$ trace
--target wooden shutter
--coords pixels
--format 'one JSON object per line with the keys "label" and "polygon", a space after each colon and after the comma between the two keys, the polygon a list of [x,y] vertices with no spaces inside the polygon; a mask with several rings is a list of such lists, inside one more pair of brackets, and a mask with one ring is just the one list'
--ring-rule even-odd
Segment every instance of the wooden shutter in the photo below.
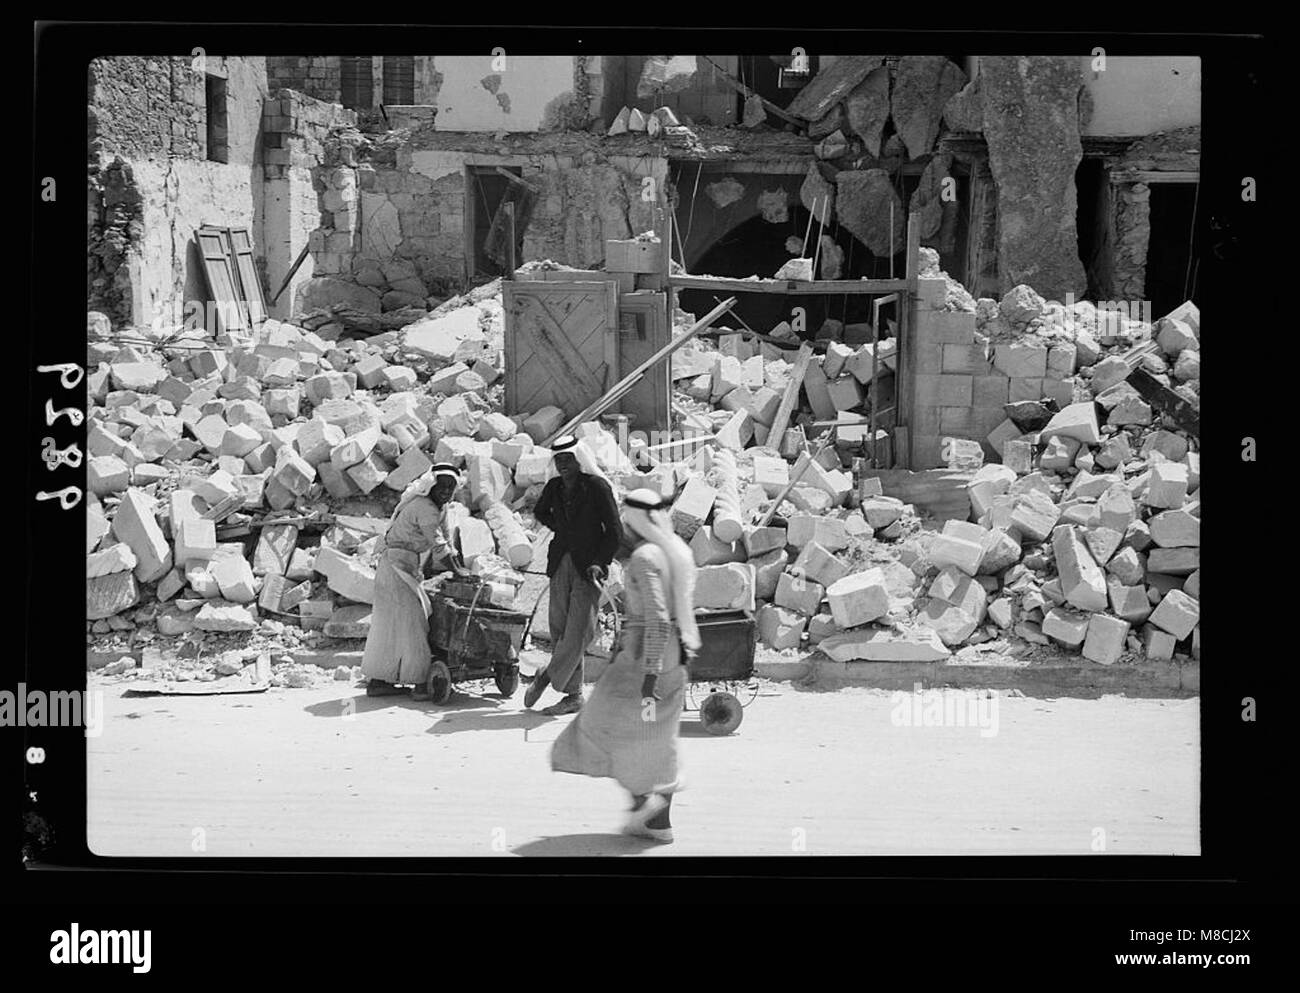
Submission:
{"label": "wooden shutter", "polygon": [[239,283],[239,295],[251,326],[259,324],[266,319],[268,311],[265,294],[256,265],[253,242],[249,230],[242,228],[227,229],[231,251],[234,271]]}
{"label": "wooden shutter", "polygon": [[226,229],[203,227],[196,234],[210,297],[217,304],[215,322],[216,326],[208,330],[219,333],[235,330],[246,330],[250,328],[245,307],[242,303],[228,235]]}

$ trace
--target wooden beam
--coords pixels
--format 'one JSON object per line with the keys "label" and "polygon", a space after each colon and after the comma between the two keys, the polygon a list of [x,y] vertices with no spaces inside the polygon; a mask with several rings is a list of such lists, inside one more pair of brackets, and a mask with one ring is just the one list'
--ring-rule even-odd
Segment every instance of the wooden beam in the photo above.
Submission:
{"label": "wooden beam", "polygon": [[542,441],[543,448],[555,439],[569,432],[577,425],[596,417],[615,403],[634,386],[649,370],[670,357],[672,353],[709,326],[737,303],[735,297],[729,297],[698,321],[691,329],[671,341],[612,387],[589,406]]}
{"label": "wooden beam", "polygon": [[1199,183],[1199,171],[1164,171],[1134,170],[1128,171],[1112,170],[1108,178],[1112,184],[1142,183]]}
{"label": "wooden beam", "polygon": [[780,404],[769,429],[768,442],[779,451],[791,415],[797,403],[800,390],[808,367],[813,355],[813,347],[808,343],[804,343],[800,348]]}
{"label": "wooden beam", "polygon": [[919,268],[919,247],[920,237],[919,214],[913,210],[908,216],[906,238],[906,279],[910,286],[918,278]]}
{"label": "wooden beam", "polygon": [[[742,83],[735,79],[724,69],[706,56],[699,56],[714,68],[725,84],[748,98],[756,94]],[[796,126],[801,132],[805,132],[808,126],[808,122],[798,118],[760,96],[759,97],[765,109],[770,113]]]}
{"label": "wooden beam", "polygon": [[722,290],[730,292],[747,292],[814,295],[859,294],[878,294],[909,290],[910,284],[904,279],[821,280],[809,282],[767,279],[745,280],[693,275],[674,275],[668,277],[668,284],[677,289]]}

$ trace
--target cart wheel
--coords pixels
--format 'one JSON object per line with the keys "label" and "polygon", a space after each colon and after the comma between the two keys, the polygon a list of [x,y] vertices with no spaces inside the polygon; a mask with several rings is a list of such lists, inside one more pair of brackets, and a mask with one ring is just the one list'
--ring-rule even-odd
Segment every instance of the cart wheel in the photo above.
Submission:
{"label": "cart wheel", "polygon": [[730,734],[739,726],[743,718],[743,709],[738,699],[728,692],[716,692],[706,698],[700,708],[700,723],[708,733],[719,736]]}
{"label": "cart wheel", "polygon": [[520,674],[517,666],[499,667],[494,674],[494,681],[500,695],[506,698],[513,697],[518,688],[520,681]]}
{"label": "cart wheel", "polygon": [[452,682],[449,670],[445,662],[439,659],[433,659],[427,685],[428,693],[433,703],[440,705],[448,700],[452,691]]}

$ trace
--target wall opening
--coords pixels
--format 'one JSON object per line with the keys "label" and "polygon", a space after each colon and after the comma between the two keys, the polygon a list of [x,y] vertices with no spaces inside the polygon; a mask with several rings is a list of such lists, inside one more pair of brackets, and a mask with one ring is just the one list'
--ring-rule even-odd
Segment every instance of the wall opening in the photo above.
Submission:
{"label": "wall opening", "polygon": [[373,106],[373,90],[372,57],[368,56],[361,57],[343,56],[340,63],[341,102],[345,108],[356,110],[370,110]]}
{"label": "wall opening", "polygon": [[[500,173],[500,169],[522,178],[522,168],[493,166],[481,167],[470,166],[468,170],[466,189],[466,231],[470,233],[471,242],[467,247],[470,282],[482,278],[489,279],[503,274],[505,268],[487,254],[486,247],[494,216],[504,200],[511,181]],[[522,247],[524,231],[516,228],[516,260],[520,265],[523,261]]]}
{"label": "wall opening", "polygon": [[229,159],[227,92],[227,79],[215,75],[205,74],[206,145],[206,158],[211,161],[226,163]]}
{"label": "wall opening", "polygon": [[1189,277],[1195,277],[1195,270],[1189,266],[1193,259],[1193,225],[1197,186],[1196,182],[1152,182],[1150,186],[1150,238],[1148,247],[1144,297],[1151,302],[1153,318],[1163,316],[1189,298],[1196,300],[1196,289]]}
{"label": "wall opening", "polygon": [[415,103],[414,64],[414,56],[383,56],[383,104],[388,105],[411,105]]}
{"label": "wall opening", "polygon": [[1112,300],[1114,283],[1111,220],[1112,208],[1109,172],[1104,159],[1084,157],[1076,171],[1075,183],[1077,195],[1076,222],[1079,258],[1084,267],[1087,279],[1086,298],[1093,300]]}
{"label": "wall opening", "polygon": [[[815,77],[820,68],[819,56],[807,55],[807,74],[791,73],[792,56],[788,55],[779,57],[746,55],[738,58],[737,76],[745,85],[773,104],[783,109],[787,107],[808,81]],[[744,96],[737,94],[737,120],[743,115]]]}

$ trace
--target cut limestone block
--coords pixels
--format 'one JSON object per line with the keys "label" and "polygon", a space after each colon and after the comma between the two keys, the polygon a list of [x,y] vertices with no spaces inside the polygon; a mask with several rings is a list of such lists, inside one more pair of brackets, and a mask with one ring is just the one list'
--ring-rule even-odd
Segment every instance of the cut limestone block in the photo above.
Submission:
{"label": "cut limestone block", "polygon": [[979,537],[965,536],[970,534],[952,526],[965,522],[950,521],[945,524],[944,532],[934,538],[928,550],[927,557],[932,565],[942,569],[948,566],[954,566],[970,577],[978,573],[983,554],[983,547],[982,543],[985,531],[976,525]]}
{"label": "cut limestone block", "polygon": [[803,547],[794,563],[793,570],[798,570],[809,579],[825,588],[848,575],[850,569],[848,565],[815,541],[811,541]]}
{"label": "cut limestone block", "polygon": [[466,473],[471,499],[475,507],[481,508],[503,500],[511,483],[511,474],[507,468],[487,455],[475,454],[466,458]]}
{"label": "cut limestone block", "polygon": [[860,511],[869,526],[874,530],[886,528],[901,518],[906,505],[900,500],[896,498],[876,495],[864,498],[861,502]]}
{"label": "cut limestone block", "polygon": [[133,570],[137,564],[137,559],[127,544],[119,542],[99,552],[88,555],[86,577],[89,579],[120,572]]}
{"label": "cut limestone block", "polygon": [[213,600],[204,604],[198,611],[194,619],[194,626],[202,631],[221,632],[249,631],[257,628],[257,620],[253,607],[221,600]]}
{"label": "cut limestone block", "polygon": [[104,496],[123,491],[128,487],[130,480],[130,468],[123,460],[111,455],[92,458],[87,461],[88,486],[91,492],[97,496]]}
{"label": "cut limestone block", "polygon": [[817,645],[825,639],[838,634],[840,630],[830,614],[818,614],[808,619],[806,629],[810,645]]}
{"label": "cut limestone block", "polygon": [[205,561],[214,558],[217,548],[214,521],[198,518],[187,518],[182,520],[175,537],[174,560],[177,565],[183,565],[191,561]]}
{"label": "cut limestone block", "polygon": [[688,542],[707,518],[716,498],[716,491],[699,477],[691,477],[671,508],[671,519],[676,533]]}
{"label": "cut limestone block", "polygon": [[1077,439],[1061,436],[1057,436],[1047,439],[1039,460],[1040,467],[1045,470],[1058,471],[1069,468],[1074,462],[1075,458],[1079,451],[1081,444]]}
{"label": "cut limestone block", "polygon": [[694,599],[696,609],[755,609],[755,570],[747,564],[729,563],[701,568],[697,571]]}
{"label": "cut limestone block", "polygon": [[714,529],[708,525],[701,525],[689,542],[696,565],[700,567],[735,562],[742,562],[748,559],[739,543],[721,541],[716,535]]}
{"label": "cut limestone block", "polygon": [[943,644],[954,647],[962,644],[972,635],[978,626],[978,620],[964,609],[952,605],[942,600],[932,598],[925,601],[924,606],[917,616],[917,623],[936,632]]}
{"label": "cut limestone block", "polygon": [[808,542],[816,541],[830,552],[836,552],[848,547],[849,539],[844,520],[832,517],[822,517],[800,514],[791,517],[788,523],[787,544],[801,550]]}
{"label": "cut limestone block", "polygon": [[316,478],[318,472],[307,460],[296,454],[290,447],[284,446],[277,453],[276,468],[272,471],[271,480],[296,497],[305,495]]}
{"label": "cut limestone block", "polygon": [[328,587],[347,599],[370,604],[374,604],[374,572],[352,557],[348,556],[329,546],[321,546],[314,561],[314,570],[326,576]]}
{"label": "cut limestone block", "polygon": [[818,420],[835,420],[838,411],[831,398],[828,382],[820,362],[815,358],[809,364],[806,371],[803,386],[811,407]]}
{"label": "cut limestone block", "polygon": [[811,459],[806,452],[800,454],[791,471],[792,478],[799,478],[802,485],[808,485],[821,490],[830,496],[835,507],[843,504],[853,488],[852,476],[834,469],[829,470]]}
{"label": "cut limestone block", "polygon": [[1090,617],[1087,634],[1083,646],[1082,653],[1085,658],[1103,665],[1109,665],[1116,662],[1124,650],[1126,638],[1131,626],[1127,621],[1101,613],[1092,613]]}
{"label": "cut limestone block", "polygon": [[1104,573],[1093,558],[1075,528],[1069,525],[1061,525],[1052,532],[1052,545],[1063,593],[1068,603],[1083,610],[1092,611],[1106,610],[1108,597]]}
{"label": "cut limestone block", "polygon": [[987,531],[981,542],[982,554],[976,574],[983,576],[992,576],[1013,565],[1021,559],[1021,546],[1012,534],[1002,528],[995,528]]}
{"label": "cut limestone block", "polygon": [[142,490],[128,488],[122,497],[112,523],[112,532],[115,537],[129,546],[138,560],[133,574],[140,583],[150,583],[162,578],[173,566],[172,550],[157,522],[154,512],[155,500]]}
{"label": "cut limestone block", "polygon": [[473,518],[465,518],[457,526],[456,532],[460,541],[466,566],[471,567],[480,556],[495,554],[495,545],[490,526],[486,521]]}
{"label": "cut limestone block", "polygon": [[1185,463],[1174,462],[1161,462],[1151,467],[1149,483],[1143,501],[1146,505],[1159,508],[1176,509],[1182,507],[1186,499],[1188,482],[1188,469]]}
{"label": "cut limestone block", "polygon": [[849,575],[832,584],[826,591],[832,614],[840,628],[848,629],[875,620],[889,612],[889,596],[883,572],[878,568],[871,568],[858,573]]}
{"label": "cut limestone block", "polygon": [[755,455],[753,459],[753,469],[754,483],[763,487],[765,493],[770,497],[775,497],[789,484],[789,465],[784,460],[767,456]]}
{"label": "cut limestone block", "polygon": [[1085,532],[1085,542],[1095,561],[1102,566],[1106,566],[1120,546],[1123,540],[1123,534],[1110,528],[1100,527],[1094,527]]}
{"label": "cut limestone block", "polygon": [[376,448],[382,432],[377,424],[349,436],[330,451],[330,463],[341,472],[361,462]]}
{"label": "cut limestone block", "polygon": [[87,579],[87,620],[99,620],[109,618],[134,605],[138,599],[138,588],[133,573],[129,571],[122,571]]}
{"label": "cut limestone block", "polygon": [[1007,530],[1030,542],[1040,542],[1046,540],[1052,533],[1060,516],[1059,507],[1045,494],[1040,490],[1034,489],[1017,496],[1011,512]]}
{"label": "cut limestone block", "polygon": [[1016,472],[1006,465],[988,464],[978,469],[967,486],[967,491],[974,515],[977,519],[981,517],[991,508],[994,497],[1006,493],[1017,478]]}
{"label": "cut limestone block", "polygon": [[316,553],[316,549],[295,548],[285,574],[287,579],[297,582],[303,582],[311,579],[314,572],[313,564]]}
{"label": "cut limestone block", "polygon": [[1144,587],[1139,585],[1125,586],[1112,576],[1107,585],[1111,611],[1117,616],[1133,624],[1142,623],[1152,614],[1152,608]]}
{"label": "cut limestone block", "polygon": [[888,630],[863,628],[833,635],[820,642],[819,649],[834,661],[844,662],[855,661],[924,662],[941,661],[952,654],[933,629],[921,628],[899,633]]}
{"label": "cut limestone block", "polygon": [[433,465],[423,450],[417,447],[408,447],[398,458],[396,468],[385,477],[384,482],[385,486],[400,493]]}
{"label": "cut limestone block", "polygon": [[1151,614],[1150,623],[1172,635],[1180,642],[1188,637],[1199,622],[1199,601],[1182,590],[1170,590]]}
{"label": "cut limestone block", "polygon": [[759,611],[757,620],[759,638],[765,645],[775,650],[781,650],[798,647],[806,624],[806,618],[799,614],[768,603]]}
{"label": "cut limestone block", "polygon": [[234,603],[252,603],[256,597],[256,583],[250,564],[242,556],[226,555],[211,560],[208,564],[207,570],[217,583],[223,598]]}
{"label": "cut limestone block", "polygon": [[817,614],[826,590],[821,584],[785,572],[779,578],[774,601],[777,605],[811,617]]}
{"label": "cut limestone block", "polygon": [[1095,403],[1090,402],[1071,404],[1057,413],[1040,433],[1040,442],[1057,436],[1075,439],[1083,444],[1096,445],[1101,443],[1101,434],[1097,419]]}
{"label": "cut limestone block", "polygon": [[731,417],[718,431],[716,435],[716,441],[718,445],[733,451],[743,451],[755,437],[755,421],[749,412],[745,410],[737,410]]}
{"label": "cut limestone block", "polygon": [[318,417],[314,417],[302,425],[293,442],[302,458],[310,465],[315,466],[330,459],[333,449],[344,442],[345,436],[343,429],[336,425],[330,424]]}
{"label": "cut limestone block", "polygon": [[529,435],[535,443],[540,444],[549,436],[561,427],[565,421],[565,415],[559,408],[547,405],[525,419],[522,425],[523,431]]}
{"label": "cut limestone block", "polygon": [[282,599],[284,592],[292,585],[281,575],[273,574],[265,577],[257,601],[259,607],[273,613],[284,612],[287,608],[282,608]]}
{"label": "cut limestone block", "polygon": [[996,370],[1011,379],[1042,378],[1047,375],[1048,347],[1034,342],[1013,342],[998,345],[994,348],[993,365]]}
{"label": "cut limestone block", "polygon": [[776,550],[785,548],[788,543],[786,528],[768,527],[756,528],[750,527],[745,529],[742,540],[746,558],[752,559]]}
{"label": "cut limestone block", "polygon": [[1178,548],[1153,548],[1149,551],[1147,567],[1151,573],[1162,573],[1174,576],[1188,576],[1200,569],[1200,547],[1180,547]]}
{"label": "cut limestone block", "polygon": [[364,638],[369,634],[371,625],[372,607],[365,605],[353,605],[337,608],[325,623],[323,630],[327,637],[359,639]]}
{"label": "cut limestone block", "polygon": [[1090,615],[1085,612],[1071,610],[1063,607],[1056,607],[1045,614],[1041,627],[1042,634],[1053,639],[1070,648],[1077,648],[1084,642],[1089,624]]}
{"label": "cut limestone block", "polygon": [[1013,618],[1013,604],[1011,599],[1007,597],[1000,597],[989,603],[987,611],[988,616],[1000,628],[1006,629],[1011,626]]}
{"label": "cut limestone block", "polygon": [[749,560],[749,564],[755,569],[755,595],[757,600],[770,600],[774,598],[779,580],[789,561],[788,552],[783,548],[771,551]]}
{"label": "cut limestone block", "polygon": [[982,622],[986,613],[987,595],[980,583],[970,578],[954,567],[949,566],[940,571],[928,590],[930,597],[952,606],[961,608],[977,622]]}
{"label": "cut limestone block", "polygon": [[1174,636],[1149,623],[1142,628],[1142,641],[1145,654],[1150,660],[1172,660],[1176,643]]}
{"label": "cut limestone block", "polygon": [[291,524],[269,525],[262,528],[253,556],[253,574],[258,575],[283,575],[287,570],[293,554],[299,534],[298,526]]}
{"label": "cut limestone block", "polygon": [[384,482],[388,474],[388,465],[377,452],[372,451],[365,459],[355,465],[348,467],[344,472],[362,493],[368,494]]}

